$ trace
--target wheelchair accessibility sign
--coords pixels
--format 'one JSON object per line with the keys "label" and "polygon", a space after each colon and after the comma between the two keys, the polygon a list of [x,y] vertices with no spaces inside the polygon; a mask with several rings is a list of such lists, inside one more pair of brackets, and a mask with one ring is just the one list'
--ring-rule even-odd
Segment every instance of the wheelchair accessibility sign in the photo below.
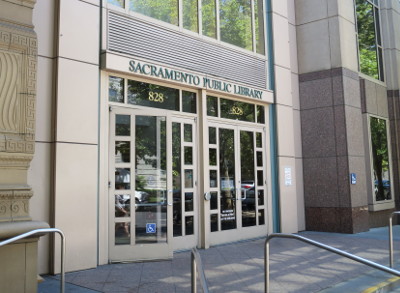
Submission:
{"label": "wheelchair accessibility sign", "polygon": [[154,223],[147,223],[146,226],[146,233],[156,233],[156,224]]}

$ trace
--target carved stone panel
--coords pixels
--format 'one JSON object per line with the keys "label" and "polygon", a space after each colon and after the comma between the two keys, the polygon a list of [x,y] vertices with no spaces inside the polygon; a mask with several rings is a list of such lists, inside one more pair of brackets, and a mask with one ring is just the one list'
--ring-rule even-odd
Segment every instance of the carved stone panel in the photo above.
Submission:
{"label": "carved stone panel", "polygon": [[15,153],[25,153],[34,154],[35,112],[35,97],[36,89],[37,43],[36,35],[31,27],[22,26],[0,21],[0,152]]}

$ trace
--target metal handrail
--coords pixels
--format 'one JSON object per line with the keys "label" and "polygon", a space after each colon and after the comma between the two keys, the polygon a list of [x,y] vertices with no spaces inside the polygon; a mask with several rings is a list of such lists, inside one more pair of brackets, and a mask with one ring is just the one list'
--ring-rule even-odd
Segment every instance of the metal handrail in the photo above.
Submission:
{"label": "metal handrail", "polygon": [[36,229],[19,235],[0,242],[0,247],[9,244],[27,237],[32,236],[36,234],[53,233],[58,233],[61,237],[61,273],[60,288],[60,292],[63,293],[65,292],[65,266],[64,262],[65,258],[65,237],[62,231],[58,229],[54,228],[45,228],[41,229]]}
{"label": "metal handrail", "polygon": [[201,286],[202,288],[204,293],[209,293],[207,282],[205,276],[203,267],[200,256],[197,249],[193,247],[191,254],[191,288],[192,286],[191,292],[193,293],[197,293],[197,273],[199,273],[200,277]]}
{"label": "metal handrail", "polygon": [[400,211],[394,211],[389,218],[389,248],[390,262],[390,266],[392,269],[394,264],[393,257],[393,225],[392,220],[394,215],[396,214],[400,214]]}
{"label": "metal handrail", "polygon": [[287,234],[273,233],[275,234],[270,234],[267,238],[265,242],[265,292],[268,293],[269,291],[269,241],[273,238],[286,238],[295,239],[312,245],[325,250],[335,253],[339,255],[369,266],[374,268],[396,276],[400,277],[400,271],[395,270],[379,264],[346,252],[327,245],[321,243],[298,235],[291,234]]}

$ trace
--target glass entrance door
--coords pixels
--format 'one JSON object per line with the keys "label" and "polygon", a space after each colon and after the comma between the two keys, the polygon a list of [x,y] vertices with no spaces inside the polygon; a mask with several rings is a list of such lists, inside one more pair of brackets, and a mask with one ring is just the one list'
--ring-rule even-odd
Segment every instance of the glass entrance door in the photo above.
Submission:
{"label": "glass entrance door", "polygon": [[149,112],[142,110],[123,109],[113,108],[110,117],[110,149],[109,216],[110,221],[109,230],[110,261],[121,261],[168,258],[172,256],[172,197],[171,152],[169,148],[171,140],[171,120],[165,113],[159,113],[153,109]]}
{"label": "glass entrance door", "polygon": [[246,127],[209,123],[209,133],[208,144],[209,158],[208,162],[209,174],[210,212],[210,244],[217,244],[229,241],[236,241],[240,239],[265,235],[266,231],[265,211],[266,181],[266,161],[264,141],[265,135],[263,128]]}

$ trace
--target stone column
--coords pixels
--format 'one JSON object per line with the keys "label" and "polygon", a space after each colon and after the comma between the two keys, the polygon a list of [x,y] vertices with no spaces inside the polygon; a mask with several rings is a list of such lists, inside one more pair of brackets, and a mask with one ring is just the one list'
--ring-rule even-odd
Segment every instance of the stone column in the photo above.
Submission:
{"label": "stone column", "polygon": [[[366,194],[366,180],[365,151],[360,91],[357,60],[357,52],[353,1],[323,0],[296,0],[296,17],[298,48],[301,126],[303,154],[304,185],[306,216],[306,229],[331,232],[354,233],[368,230],[369,226],[368,202]],[[357,184],[350,184],[350,173],[357,174]]]}
{"label": "stone column", "polygon": [[[29,215],[29,201],[33,194],[31,187],[27,183],[27,171],[34,154],[35,114],[36,90],[37,38],[32,23],[32,10],[37,0],[0,0],[0,241],[34,229],[49,227],[46,223],[32,221]],[[33,237],[0,248],[0,292],[37,292],[37,247],[38,237]]]}

